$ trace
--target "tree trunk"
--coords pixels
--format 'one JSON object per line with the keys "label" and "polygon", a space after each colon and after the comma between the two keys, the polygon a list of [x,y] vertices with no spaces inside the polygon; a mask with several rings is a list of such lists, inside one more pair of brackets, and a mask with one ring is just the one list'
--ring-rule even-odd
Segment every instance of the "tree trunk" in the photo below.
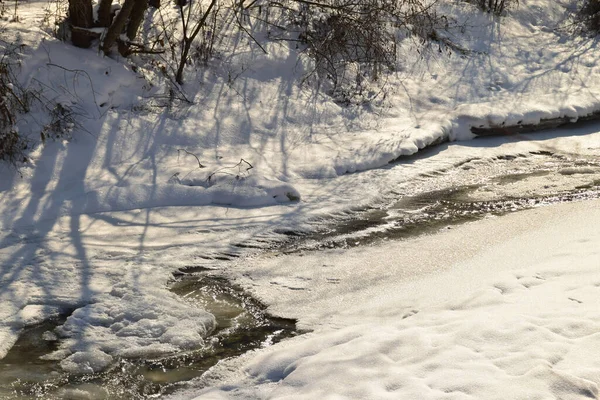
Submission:
{"label": "tree trunk", "polygon": [[181,85],[183,84],[183,73],[188,57],[191,46],[194,40],[201,30],[206,24],[208,18],[216,4],[218,0],[211,0],[211,2],[201,18],[196,24],[188,37],[189,22],[190,24],[189,18],[186,22],[183,10],[180,8],[183,27],[183,34],[184,36],[182,40],[182,52],[175,78],[177,83]]}
{"label": "tree trunk", "polygon": [[182,41],[183,49],[176,74],[176,82],[181,85],[183,85],[183,73],[187,60],[189,52],[193,39],[185,39]]}
{"label": "tree trunk", "polygon": [[145,12],[148,6],[148,0],[135,0],[133,8],[130,15],[129,22],[127,28],[127,36],[130,40],[134,40],[137,34],[139,28],[144,19]]}
{"label": "tree trunk", "polygon": [[[69,0],[69,16],[71,24],[74,28],[90,28],[93,24],[92,7],[91,0]],[[71,40],[74,45],[78,47],[88,48],[91,44],[93,37],[84,30],[78,29],[72,29]]]}
{"label": "tree trunk", "polygon": [[108,29],[103,41],[101,44],[101,50],[106,54],[110,53],[111,49],[122,32],[133,8],[135,0],[125,0],[123,5],[117,16],[113,21],[111,25]]}
{"label": "tree trunk", "polygon": [[98,19],[96,22],[96,27],[109,27],[111,23],[111,12],[112,0],[100,0],[98,8]]}

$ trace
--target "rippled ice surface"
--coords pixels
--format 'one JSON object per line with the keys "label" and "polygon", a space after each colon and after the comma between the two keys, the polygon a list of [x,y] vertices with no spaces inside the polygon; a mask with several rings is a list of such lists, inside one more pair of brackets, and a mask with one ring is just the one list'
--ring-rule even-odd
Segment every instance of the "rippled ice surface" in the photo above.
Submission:
{"label": "rippled ice surface", "polygon": [[315,248],[356,246],[380,240],[398,239],[431,232],[473,219],[557,203],[590,199],[600,197],[600,162],[596,157],[563,155],[544,151],[488,158],[472,158],[458,163],[451,168],[424,174],[415,179],[400,185],[391,191],[398,197],[384,206],[358,211],[345,217],[335,226],[316,235],[309,235],[304,239],[291,244],[286,251]]}

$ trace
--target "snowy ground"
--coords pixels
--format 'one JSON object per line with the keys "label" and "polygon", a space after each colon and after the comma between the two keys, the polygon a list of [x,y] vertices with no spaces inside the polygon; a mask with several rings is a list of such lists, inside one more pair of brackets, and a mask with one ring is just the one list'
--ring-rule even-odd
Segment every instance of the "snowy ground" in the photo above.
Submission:
{"label": "snowy ground", "polygon": [[[198,398],[222,398],[483,399],[584,399],[597,397],[600,381],[598,301],[600,283],[597,272],[600,265],[600,230],[597,225],[600,214],[600,201],[590,201],[536,209],[472,223],[434,235],[372,247],[327,251],[259,260],[238,266],[232,276],[243,274],[239,281],[269,303],[276,314],[300,317],[300,325],[314,329],[312,333],[219,365],[199,383],[218,386],[204,390]],[[194,398],[198,395],[193,391],[173,398]]]}
{"label": "snowy ground", "polygon": [[[542,151],[594,163],[600,156],[598,125],[486,140],[471,140],[470,127],[535,122],[546,118],[567,117],[573,120],[600,109],[600,74],[595,39],[572,39],[559,29],[572,2],[525,0],[500,22],[462,2],[448,2],[448,12],[467,23],[465,34],[452,33],[454,39],[474,53],[466,57],[427,54],[420,59],[407,49],[400,73],[388,82],[388,95],[376,113],[364,108],[346,109],[296,84],[303,71],[293,47],[270,44],[268,55],[245,50],[224,60],[226,68],[206,68],[186,88],[197,104],[170,114],[150,107],[158,90],[126,64],[57,41],[39,27],[42,2],[24,4],[24,23],[9,23],[12,43],[24,42],[20,80],[26,85],[44,85],[48,94],[79,111],[82,125],[71,143],[49,143],[31,153],[32,162],[18,172],[0,165],[0,358],[11,348],[23,328],[61,312],[75,310],[58,332],[60,350],[47,356],[73,374],[103,370],[119,357],[154,356],[200,347],[215,318],[172,295],[165,287],[176,268],[211,263],[205,257],[252,252],[235,244],[262,246],[282,240],[282,230],[314,230],[321,220],[334,220],[341,212],[441,187],[477,183],[502,175],[544,167],[547,161],[530,154]],[[594,267],[598,267],[598,202],[539,209],[475,223],[431,236],[387,246],[243,261],[222,271],[265,301],[274,314],[295,318],[313,333],[219,366],[200,384],[226,379],[231,385],[207,390],[205,396],[396,398],[580,398],[596,396],[598,379],[593,332],[597,300]],[[537,189],[558,190],[598,180],[598,169],[562,171],[547,165],[552,173],[534,183]],[[387,163],[446,137],[463,140],[393,165]],[[497,186],[504,196],[533,190],[531,186]],[[35,131],[37,120],[23,119],[19,129]],[[498,156],[527,155],[521,163],[498,160]],[[197,168],[197,160],[179,149],[193,152],[207,168]]]}

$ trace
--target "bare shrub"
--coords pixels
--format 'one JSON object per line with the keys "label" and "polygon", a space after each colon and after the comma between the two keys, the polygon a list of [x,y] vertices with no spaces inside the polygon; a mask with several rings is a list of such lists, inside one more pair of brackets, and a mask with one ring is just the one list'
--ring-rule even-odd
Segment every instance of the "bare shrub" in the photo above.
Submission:
{"label": "bare shrub", "polygon": [[18,0],[13,0],[10,4],[8,0],[0,0],[0,20],[6,20],[12,22],[19,22],[18,5]]}
{"label": "bare shrub", "polygon": [[72,131],[77,124],[75,118],[75,114],[73,110],[59,103],[55,103],[49,111],[50,120],[45,124],[40,133],[40,137],[43,143],[44,142],[49,139],[53,140],[64,139],[70,139]]}
{"label": "bare shrub", "polygon": [[151,49],[164,49],[164,54],[149,62],[174,83],[172,92],[177,91],[184,80],[184,67],[190,64],[206,64],[215,54],[214,44],[224,40],[222,27],[234,27],[234,35],[239,34],[248,38],[247,42],[267,53],[265,43],[272,41],[288,41],[296,44],[300,54],[308,57],[309,70],[303,82],[314,82],[341,103],[369,101],[379,94],[386,74],[395,70],[398,59],[398,42],[408,37],[423,43],[430,41],[446,44],[436,30],[447,28],[448,19],[435,13],[435,0],[322,0],[313,1],[299,0],[233,0],[229,2],[190,0],[175,2],[175,9],[158,9],[156,21],[144,28],[144,38],[152,36],[154,41],[144,43]]}
{"label": "bare shrub", "polygon": [[596,33],[600,33],[600,0],[587,0],[583,2],[583,5],[577,14],[576,19],[579,24],[580,24],[582,29],[587,32]]}
{"label": "bare shrub", "polygon": [[300,28],[299,39],[314,62],[314,69],[309,75],[316,75],[321,83],[326,81],[330,83],[329,93],[337,100],[343,103],[353,102],[357,99],[368,101],[379,93],[368,86],[381,79],[382,73],[394,71],[398,60],[397,48],[400,40],[411,37],[423,43],[438,37],[436,30],[447,26],[447,19],[436,14],[433,4],[420,0],[367,0],[358,2],[354,0],[325,0],[318,2],[290,1],[299,3],[297,16],[292,21]]}
{"label": "bare shrub", "polygon": [[[208,20],[216,6],[217,0],[211,0],[206,8],[198,8],[194,5],[197,3],[201,6],[200,1],[194,2],[190,0],[189,3],[180,2],[179,6],[180,18],[182,29],[182,34],[178,64],[175,76],[175,79],[178,84],[183,84],[183,71],[185,66],[189,59],[191,47],[194,41],[200,32],[203,32],[207,25]],[[196,14],[202,16],[199,18],[192,18],[192,11]]]}
{"label": "bare shrub", "polygon": [[491,13],[497,15],[502,15],[506,9],[510,7],[518,4],[518,0],[472,0],[472,2],[476,3],[483,11]]}
{"label": "bare shrub", "polygon": [[0,1],[0,19],[5,19],[8,12],[8,10],[7,3],[3,1]]}
{"label": "bare shrub", "polygon": [[[4,161],[14,166],[27,162],[27,150],[40,141],[44,144],[45,140],[70,139],[71,133],[75,128],[85,130],[77,121],[78,113],[71,107],[57,102],[56,97],[47,97],[44,92],[50,88],[43,85],[23,87],[19,82],[15,73],[18,69],[20,64],[20,45],[10,45],[0,40],[0,161]],[[22,133],[17,127],[22,120],[29,121],[27,125],[30,129]],[[36,130],[33,126],[38,126],[40,130]],[[39,134],[39,141],[34,137]]]}
{"label": "bare shrub", "polygon": [[47,32],[62,41],[66,41],[70,39],[69,35],[70,33],[70,23],[67,17],[68,13],[68,0],[48,0],[44,9],[42,24],[42,28]]}
{"label": "bare shrub", "polygon": [[141,34],[146,51],[140,52],[150,69],[166,78],[169,92],[169,102],[173,100],[180,100],[186,103],[191,103],[182,91],[182,86],[185,80],[184,71],[186,66],[197,64],[206,64],[213,57],[213,48],[215,37],[214,32],[220,5],[218,1],[214,0],[205,1],[201,0],[176,0],[172,8],[166,7],[153,9],[147,16],[146,22],[141,27]]}
{"label": "bare shrub", "polygon": [[436,0],[234,0],[233,8],[234,24],[245,34],[266,54],[265,46],[261,45],[263,38],[269,41],[287,41],[296,45],[307,71],[302,82],[313,85],[331,95],[340,104],[366,104],[384,94],[388,75],[396,70],[400,54],[400,43],[406,39],[416,42],[415,50],[419,51],[430,43],[437,43],[441,49],[465,51],[453,45],[440,31],[449,28],[449,20],[436,12]]}
{"label": "bare shrub", "polygon": [[6,161],[14,165],[27,160],[23,152],[27,149],[27,141],[20,136],[16,127],[17,112],[23,112],[28,110],[27,100],[16,83],[17,81],[13,73],[13,67],[8,56],[5,52],[0,60],[0,160]]}

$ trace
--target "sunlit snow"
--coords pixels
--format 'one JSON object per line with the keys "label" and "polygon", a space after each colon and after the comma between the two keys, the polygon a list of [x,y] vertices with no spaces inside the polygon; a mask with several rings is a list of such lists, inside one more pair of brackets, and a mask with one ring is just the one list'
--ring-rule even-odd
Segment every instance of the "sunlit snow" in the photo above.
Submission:
{"label": "sunlit snow", "polygon": [[[70,316],[55,330],[59,349],[45,356],[73,375],[99,372],[111,367],[120,358],[150,358],[202,348],[215,326],[214,317],[166,289],[176,270],[191,266],[212,268],[266,304],[273,315],[295,319],[306,334],[220,363],[173,398],[324,398],[457,399],[596,398],[600,382],[599,325],[600,207],[597,200],[544,207],[476,221],[407,240],[278,256],[261,250],[288,239],[284,232],[313,232],[355,210],[388,205],[402,198],[455,186],[489,184],[473,190],[473,199],[481,200],[556,193],[600,182],[600,124],[591,123],[534,133],[475,139],[472,129],[532,124],[553,118],[573,123],[600,111],[600,53],[595,39],[569,36],[561,27],[574,1],[520,0],[519,6],[500,19],[480,12],[467,2],[441,2],[440,9],[466,26],[451,38],[472,54],[415,53],[413,43],[403,43],[401,65],[386,85],[386,95],[376,109],[344,107],[297,82],[306,71],[293,44],[266,43],[267,55],[229,39],[221,45],[228,51],[239,45],[242,50],[227,59],[226,69],[212,65],[195,72],[184,88],[194,104],[173,111],[159,104],[161,77],[138,71],[123,59],[116,60],[60,42],[42,28],[43,2],[21,4],[21,22],[8,22],[7,41],[21,46],[20,83],[49,92],[57,102],[76,110],[78,124],[70,141],[51,141],[32,150],[29,162],[17,170],[0,164],[0,358],[7,354],[24,329],[60,314]],[[40,122],[37,115],[19,121],[19,131],[37,134]],[[531,179],[499,182],[506,175],[533,172]],[[563,165],[538,155],[569,161]],[[224,253],[237,260],[221,263]]]}

